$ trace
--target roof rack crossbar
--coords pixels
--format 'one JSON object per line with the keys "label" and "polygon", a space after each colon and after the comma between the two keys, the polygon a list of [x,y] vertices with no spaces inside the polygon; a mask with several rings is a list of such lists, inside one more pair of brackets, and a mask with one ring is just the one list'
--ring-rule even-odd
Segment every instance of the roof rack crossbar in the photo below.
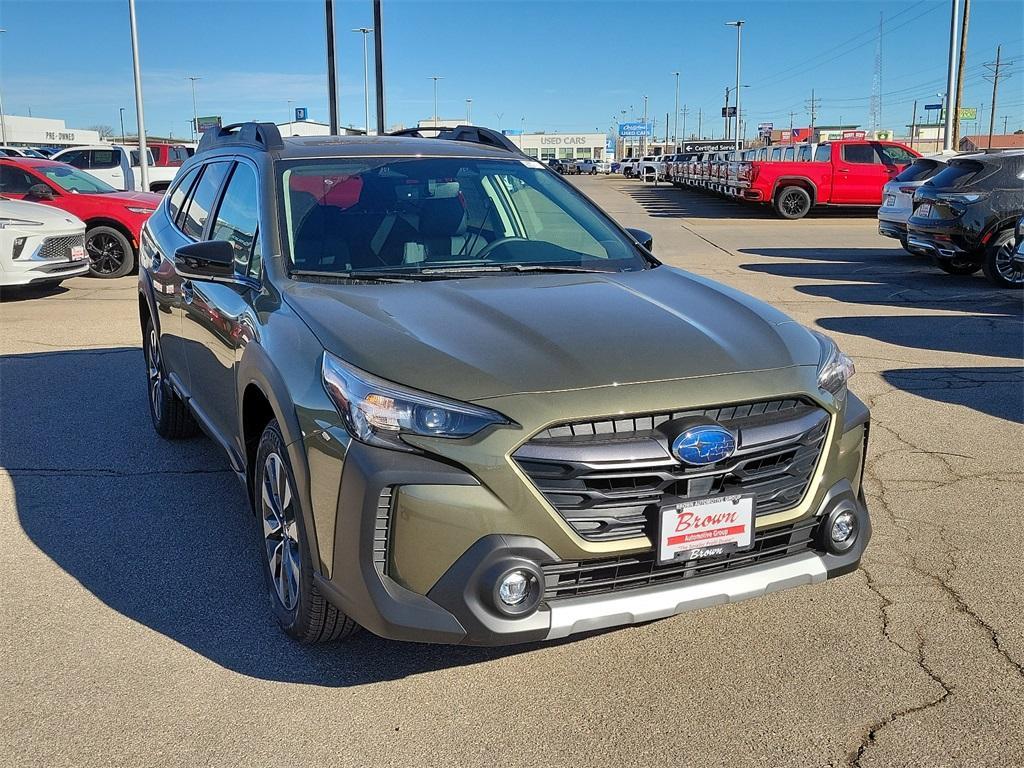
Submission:
{"label": "roof rack crossbar", "polygon": [[500,132],[479,126],[460,125],[453,127],[438,127],[424,126],[396,131],[388,134],[392,136],[408,136],[422,138],[434,138],[455,141],[461,141],[479,144],[511,152],[520,155],[524,155],[520,148]]}
{"label": "roof rack crossbar", "polygon": [[278,127],[272,122],[246,122],[227,125],[204,132],[196,150],[199,153],[218,147],[233,145],[245,145],[267,150],[282,149],[284,145]]}

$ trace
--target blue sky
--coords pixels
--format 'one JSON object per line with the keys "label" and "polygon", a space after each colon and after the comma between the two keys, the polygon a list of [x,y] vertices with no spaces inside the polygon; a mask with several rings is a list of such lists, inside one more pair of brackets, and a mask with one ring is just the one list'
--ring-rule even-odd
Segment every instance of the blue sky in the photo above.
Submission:
{"label": "blue sky", "polygon": [[[614,2],[503,0],[384,0],[388,123],[412,124],[433,114],[431,74],[439,74],[439,111],[442,117],[465,116],[465,98],[472,98],[474,123],[500,126],[533,130],[606,131],[622,110],[641,112],[645,94],[660,135],[674,100],[674,70],[682,72],[680,105],[688,106],[687,131],[695,129],[698,110],[704,111],[704,134],[721,135],[723,89],[734,82],[735,31],[723,22],[744,18],[743,106],[750,127],[763,120],[787,127],[793,110],[795,125],[807,125],[806,103],[813,87],[821,103],[818,123],[867,123],[879,12],[884,12],[882,126],[895,128],[910,122],[912,101],[935,102],[945,80],[950,0],[771,2]],[[327,120],[323,0],[137,0],[148,132],[186,136],[192,109],[188,75],[197,75],[198,114],[220,114],[228,121],[288,118],[288,100],[309,108],[311,119]],[[135,125],[126,0],[4,0],[0,6],[0,83],[6,113],[65,118],[72,128],[102,123],[118,128],[118,107],[125,106],[128,131]],[[1011,75],[1001,87],[998,123],[1008,114],[1010,131],[1024,127],[1024,4],[1016,0],[973,0],[964,105],[991,107],[991,85],[981,76],[1000,42]],[[363,124],[361,36],[348,30],[372,24],[371,0],[335,0],[342,123]]]}

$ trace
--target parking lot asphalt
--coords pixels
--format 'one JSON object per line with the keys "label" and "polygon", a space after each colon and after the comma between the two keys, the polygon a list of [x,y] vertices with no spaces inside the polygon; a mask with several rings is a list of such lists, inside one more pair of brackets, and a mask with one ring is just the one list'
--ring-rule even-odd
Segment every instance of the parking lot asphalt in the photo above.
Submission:
{"label": "parking lot asphalt", "polygon": [[347,644],[312,648],[294,645],[277,629],[262,591],[255,524],[224,457],[203,437],[173,444],[156,438],[148,419],[134,280],[70,280],[59,291],[14,294],[0,302],[0,633],[4,703],[0,711],[0,764],[24,766],[157,765],[763,766],[1007,766],[1024,764],[1024,450],[1024,322],[1020,295],[996,290],[979,277],[949,277],[876,234],[873,213],[820,213],[793,223],[713,197],[611,177],[575,182],[621,223],[649,230],[662,260],[747,291],[835,337],[859,366],[852,388],[872,406],[873,420],[865,484],[875,532],[861,570],[825,584],[551,645],[498,649],[436,647],[386,642],[364,632]]}

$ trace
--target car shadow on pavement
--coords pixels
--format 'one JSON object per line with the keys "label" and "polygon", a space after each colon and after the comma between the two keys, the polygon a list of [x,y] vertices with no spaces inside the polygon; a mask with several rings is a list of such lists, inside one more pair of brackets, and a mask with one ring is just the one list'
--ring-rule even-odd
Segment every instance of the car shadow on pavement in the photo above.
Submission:
{"label": "car shadow on pavement", "polygon": [[889,370],[882,372],[883,379],[897,389],[936,401],[965,406],[985,414],[1016,423],[1024,423],[1024,368],[980,367],[948,368],[913,368]]}
{"label": "car shadow on pavement", "polygon": [[62,285],[47,284],[49,285],[8,286],[0,288],[0,303],[10,303],[29,300],[66,293],[69,289]]}
{"label": "car shadow on pavement", "polygon": [[1023,352],[1024,313],[1019,293],[997,289],[978,276],[956,277],[941,272],[925,258],[907,253],[901,249],[881,246],[877,248],[763,248],[741,249],[740,253],[771,258],[771,262],[742,265],[744,270],[802,281],[794,287],[797,292],[818,298],[827,298],[841,303],[915,310],[931,310],[934,314],[911,313],[867,315],[855,314],[822,318],[817,322],[824,330],[868,337],[896,346],[1020,359]]}
{"label": "car shadow on pavement", "polygon": [[[290,640],[276,625],[264,592],[256,529],[245,492],[212,442],[202,437],[172,442],[156,437],[148,416],[141,350],[123,347],[0,356],[0,373],[5,391],[19,394],[0,399],[0,467],[9,474],[14,487],[18,523],[33,543],[95,598],[122,615],[168,637],[225,668],[260,679],[328,686],[353,686],[406,677],[437,669],[469,665],[531,650],[534,646],[491,649],[410,644],[382,640],[364,630],[347,643],[307,647]],[[52,595],[70,615],[94,608],[76,594]],[[85,629],[69,626],[69,643]]]}

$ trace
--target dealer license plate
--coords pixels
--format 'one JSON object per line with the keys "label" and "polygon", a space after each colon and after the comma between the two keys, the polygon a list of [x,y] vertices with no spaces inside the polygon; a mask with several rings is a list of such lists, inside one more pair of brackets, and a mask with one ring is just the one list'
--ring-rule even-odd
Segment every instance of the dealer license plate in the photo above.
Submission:
{"label": "dealer license plate", "polygon": [[884,207],[894,207],[896,202],[894,195],[885,195]]}
{"label": "dealer license plate", "polygon": [[658,549],[658,564],[676,560],[693,560],[724,555],[733,552],[749,549],[753,546],[754,532],[754,496],[736,494],[684,501],[664,507],[660,510],[660,527]]}
{"label": "dealer license plate", "polygon": [[86,258],[86,251],[84,246],[77,245],[71,247],[70,251],[71,261],[78,261],[82,260]]}
{"label": "dealer license plate", "polygon": [[931,204],[921,204],[916,210],[915,215],[921,218],[928,218],[931,216],[932,208]]}

